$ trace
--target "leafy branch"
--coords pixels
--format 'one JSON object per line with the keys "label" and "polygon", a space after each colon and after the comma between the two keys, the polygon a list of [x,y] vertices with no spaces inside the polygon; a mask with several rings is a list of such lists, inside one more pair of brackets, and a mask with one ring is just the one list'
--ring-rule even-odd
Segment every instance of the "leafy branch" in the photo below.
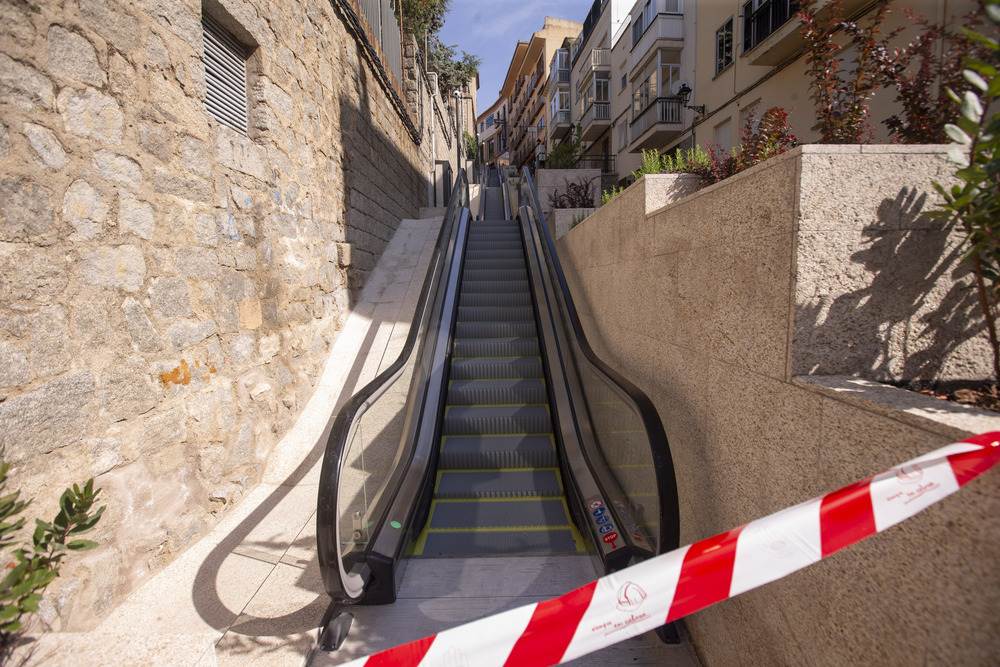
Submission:
{"label": "leafy branch", "polygon": [[[6,566],[6,574],[0,582],[0,663],[7,662],[25,631],[24,616],[38,612],[43,590],[58,576],[63,559],[71,552],[87,551],[96,547],[97,543],[79,537],[95,528],[106,506],[93,510],[100,491],[93,488],[93,479],[89,479],[82,489],[76,484],[64,491],[59,502],[59,512],[50,523],[36,519],[31,546],[14,548],[9,555],[14,559]],[[32,502],[20,500],[20,491],[5,493],[10,464],[0,459],[0,549],[12,548],[16,534],[25,526],[25,518],[21,515]]]}
{"label": "leafy branch", "polygon": [[[1000,95],[1000,41],[964,27],[963,32],[990,55],[983,58],[966,58],[963,76],[972,88],[961,95],[950,89],[948,93],[959,108],[960,114],[956,122],[945,126],[945,132],[953,142],[948,158],[959,166],[955,174],[960,182],[949,189],[936,182],[934,186],[945,200],[938,211],[928,212],[929,216],[957,223],[964,232],[967,249],[962,261],[972,264],[978,298],[984,317],[993,351],[994,378],[1000,382],[1000,343],[997,332],[997,310],[1000,297],[1000,112],[990,116],[985,113]],[[996,26],[1000,25],[1000,0],[984,0],[985,16]]]}

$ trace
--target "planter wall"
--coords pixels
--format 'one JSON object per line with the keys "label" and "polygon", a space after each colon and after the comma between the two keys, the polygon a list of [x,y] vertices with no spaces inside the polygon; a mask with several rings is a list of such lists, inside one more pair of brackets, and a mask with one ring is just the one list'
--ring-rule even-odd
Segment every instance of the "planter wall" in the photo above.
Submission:
{"label": "planter wall", "polygon": [[[940,158],[941,147],[805,146],[649,213],[649,177],[638,182],[560,239],[557,247],[588,335],[599,354],[652,397],[666,428],[678,473],[683,543],[708,537],[865,477],[973,432],[1000,429],[1000,417],[876,384],[887,380],[988,378],[989,357],[968,274],[958,263],[958,237],[919,213],[933,205],[931,180],[947,181],[951,166]],[[1000,652],[1000,624],[995,605],[1000,596],[1000,476],[993,473],[922,515],[797,574],[690,616],[686,622],[706,665],[988,663]]]}

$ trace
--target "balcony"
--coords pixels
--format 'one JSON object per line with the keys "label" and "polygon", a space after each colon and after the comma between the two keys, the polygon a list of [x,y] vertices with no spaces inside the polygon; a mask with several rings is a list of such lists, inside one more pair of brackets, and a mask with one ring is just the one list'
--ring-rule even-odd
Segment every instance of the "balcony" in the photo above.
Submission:
{"label": "balcony", "polygon": [[753,12],[751,3],[746,3],[743,9],[745,17],[743,24],[743,55],[751,58],[750,62],[754,65],[776,65],[799,50],[804,44],[799,29],[799,22],[791,20],[797,11],[800,4],[799,0],[766,0]]}
{"label": "balcony", "polygon": [[561,139],[568,134],[572,127],[571,115],[569,110],[561,110],[556,112],[552,119],[550,132],[553,139]]}
{"label": "balcony", "polygon": [[594,141],[610,127],[611,117],[610,102],[595,102],[584,112],[581,123],[582,129],[582,133],[581,137],[583,141]]}
{"label": "balcony", "polygon": [[684,38],[683,23],[684,19],[683,15],[665,14],[658,14],[656,18],[645,31],[640,39],[632,48],[629,59],[629,71],[633,72],[637,67],[641,66],[649,54],[657,47],[669,45],[680,47]]}
{"label": "balcony", "polygon": [[585,86],[587,81],[589,81],[593,73],[597,71],[610,71],[611,67],[611,50],[607,48],[599,48],[597,49],[592,49],[588,58],[584,59],[584,63],[578,85]]}
{"label": "balcony", "polygon": [[631,123],[631,134],[633,138],[629,148],[630,152],[638,152],[643,149],[659,147],[675,135],[683,131],[682,112],[682,103],[680,98],[670,97],[662,97],[656,99],[635,119]]}
{"label": "balcony", "polygon": [[556,85],[567,84],[570,82],[570,71],[567,67],[562,69],[553,69],[550,71],[549,82],[549,91],[553,90]]}

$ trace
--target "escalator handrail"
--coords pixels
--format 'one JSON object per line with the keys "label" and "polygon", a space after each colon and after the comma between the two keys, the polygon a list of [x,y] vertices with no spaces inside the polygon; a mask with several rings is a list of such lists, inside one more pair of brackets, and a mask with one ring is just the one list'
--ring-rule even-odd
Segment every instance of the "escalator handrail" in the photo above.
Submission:
{"label": "escalator handrail", "polygon": [[416,347],[420,329],[420,322],[435,290],[433,285],[439,281],[448,264],[444,260],[446,251],[457,228],[458,216],[468,203],[469,187],[465,170],[460,168],[438,237],[435,249],[424,280],[409,331],[399,355],[392,364],[351,397],[329,421],[318,442],[326,442],[319,486],[317,512],[317,544],[320,568],[328,594],[335,599],[343,599],[343,579],[346,575],[339,546],[338,508],[340,477],[348,444],[358,422],[368,409],[403,372]]}
{"label": "escalator handrail", "polygon": [[601,359],[594,351],[590,345],[581,323],[539,201],[529,170],[524,167],[519,182],[519,197],[524,188],[528,188],[529,202],[519,202],[533,209],[535,224],[540,236],[544,241],[542,249],[557,280],[556,298],[560,299],[568,317],[572,335],[587,362],[612,382],[633,405],[645,429],[652,453],[660,503],[660,534],[657,541],[657,552],[664,553],[680,546],[679,513],[675,473],[667,437],[656,407],[644,392]]}

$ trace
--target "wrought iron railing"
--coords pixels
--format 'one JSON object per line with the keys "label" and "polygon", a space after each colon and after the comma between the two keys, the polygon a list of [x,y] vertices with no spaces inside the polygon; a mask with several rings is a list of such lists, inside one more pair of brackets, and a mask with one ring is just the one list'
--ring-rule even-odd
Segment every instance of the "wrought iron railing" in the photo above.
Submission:
{"label": "wrought iron railing", "polygon": [[682,120],[682,102],[680,98],[666,97],[657,98],[640,113],[631,123],[633,141],[638,138],[651,127],[660,123],[680,124]]}
{"label": "wrought iron railing", "polygon": [[753,2],[749,1],[744,4],[743,9],[744,20],[743,53],[751,50],[793,17],[798,10],[801,3],[797,0],[766,0],[760,2],[756,10],[753,9]]}

